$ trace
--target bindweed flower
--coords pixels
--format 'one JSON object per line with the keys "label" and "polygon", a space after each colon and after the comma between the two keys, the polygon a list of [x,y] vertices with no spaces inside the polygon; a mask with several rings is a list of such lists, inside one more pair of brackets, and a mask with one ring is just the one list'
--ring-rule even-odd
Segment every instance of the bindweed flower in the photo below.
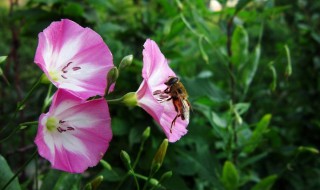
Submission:
{"label": "bindweed flower", "polygon": [[41,156],[50,161],[53,168],[73,173],[80,173],[84,171],[89,167],[95,166],[103,156],[107,149],[112,138],[111,123],[107,102],[103,99],[97,99],[89,101],[85,101],[63,89],[58,89],[58,91],[54,94],[52,104],[48,112],[48,113],[40,115],[38,130],[35,142],[38,148],[38,151]]}
{"label": "bindweed flower", "polygon": [[[168,81],[169,77],[174,77],[176,76],[169,66],[167,61],[157,45],[154,41],[149,39],[144,43],[143,58],[143,68],[142,73],[143,81],[136,93],[137,103],[141,107],[154,118],[156,122],[160,125],[167,137],[169,142],[174,142],[178,140],[188,132],[186,128],[189,122],[188,116],[184,121],[181,117],[177,117],[177,112],[173,104],[172,100],[164,101],[159,101],[157,97],[153,94],[157,94],[154,92],[164,91],[168,86],[164,83]],[[171,125],[175,119],[174,126]]]}
{"label": "bindweed flower", "polygon": [[[63,19],[60,21],[54,22],[42,32],[39,35],[39,40],[34,62],[42,69],[49,79],[56,87],[67,90],[71,92],[82,99],[86,99],[90,97],[98,95],[103,96],[105,92],[107,81],[106,77],[108,72],[113,66],[113,58],[109,49],[98,34],[89,28],[84,28],[72,21],[67,19]],[[111,92],[114,86],[110,90]]]}

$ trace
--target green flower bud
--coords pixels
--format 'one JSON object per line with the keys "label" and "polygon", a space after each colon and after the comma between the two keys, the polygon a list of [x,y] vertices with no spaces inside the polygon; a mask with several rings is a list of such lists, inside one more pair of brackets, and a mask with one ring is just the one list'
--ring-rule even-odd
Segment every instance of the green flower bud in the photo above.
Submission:
{"label": "green flower bud", "polygon": [[127,169],[131,169],[131,161],[130,157],[126,151],[123,150],[120,152],[120,156],[123,162],[127,168]]}
{"label": "green flower bud", "polygon": [[117,78],[118,78],[119,74],[117,67],[112,67],[109,71],[107,77],[108,84],[110,84],[110,85],[115,82],[116,82]]}
{"label": "green flower bud", "polygon": [[144,131],[142,135],[141,140],[143,142],[149,138],[150,134],[150,127],[147,127]]}
{"label": "green flower bud", "polygon": [[160,180],[161,182],[172,177],[173,173],[172,171],[168,171],[166,172],[161,176]]}
{"label": "green flower bud", "polygon": [[129,107],[133,107],[138,105],[137,98],[137,96],[135,92],[130,92],[126,94],[123,97],[123,98],[122,102]]}
{"label": "green flower bud", "polygon": [[99,189],[98,188],[103,180],[103,176],[101,175],[99,176],[98,176],[90,182],[93,190]]}
{"label": "green flower bud", "polygon": [[159,182],[157,179],[153,178],[152,177],[149,181],[149,182],[152,186],[156,186],[160,183]]}
{"label": "green flower bud", "polygon": [[112,170],[112,169],[111,165],[107,162],[105,160],[101,159],[100,162],[103,167],[110,171]]}
{"label": "green flower bud", "polygon": [[164,139],[158,150],[153,159],[151,167],[151,171],[154,173],[158,171],[162,164],[165,156],[166,154],[167,149],[168,145],[168,139]]}
{"label": "green flower bud", "polygon": [[120,70],[128,66],[130,66],[133,60],[133,55],[128,55],[124,57],[121,61],[119,65],[119,70]]}

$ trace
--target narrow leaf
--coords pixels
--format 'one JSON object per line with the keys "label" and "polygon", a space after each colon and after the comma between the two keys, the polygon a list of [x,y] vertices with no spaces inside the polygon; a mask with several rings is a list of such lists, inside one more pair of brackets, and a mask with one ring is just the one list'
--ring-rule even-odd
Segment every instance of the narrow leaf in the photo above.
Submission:
{"label": "narrow leaf", "polygon": [[232,162],[228,161],[226,161],[223,167],[222,179],[223,185],[224,185],[226,190],[232,190],[237,189],[239,181],[239,177],[238,172],[236,168]]}
{"label": "narrow leaf", "polygon": [[0,56],[0,63],[4,62],[7,58],[7,56]]}
{"label": "narrow leaf", "polygon": [[270,190],[277,178],[277,175],[271,175],[263,179],[252,188],[250,189],[253,190]]}
{"label": "narrow leaf", "polygon": [[248,141],[248,143],[246,147],[244,148],[244,152],[249,153],[250,153],[255,150],[255,149],[260,143],[262,139],[263,134],[265,133],[270,122],[272,116],[271,114],[267,114],[263,116],[263,117],[256,126],[256,127],[254,130],[252,135]]}
{"label": "narrow leaf", "polygon": [[205,51],[204,47],[203,46],[203,40],[204,36],[200,36],[202,37],[199,37],[199,41],[198,42],[201,54],[202,57],[207,64],[209,63],[209,58],[206,52]]}
{"label": "narrow leaf", "polygon": [[248,34],[244,27],[240,26],[237,26],[233,33],[232,38],[231,51],[232,49],[232,58],[231,60],[233,64],[241,66],[245,65],[248,59],[248,54],[249,38]]}
{"label": "narrow leaf", "polygon": [[270,85],[271,90],[274,91],[275,91],[277,84],[277,75],[274,65],[273,67],[273,62],[270,62],[268,65],[268,67],[270,70],[272,74],[272,81]]}
{"label": "narrow leaf", "polygon": [[287,60],[287,65],[285,71],[285,77],[287,78],[291,76],[292,72],[292,68],[291,57],[289,48],[286,44],[284,47],[286,52]]}
{"label": "narrow leaf", "polygon": [[238,12],[245,7],[248,3],[252,1],[253,0],[239,0],[236,6],[236,14]]}

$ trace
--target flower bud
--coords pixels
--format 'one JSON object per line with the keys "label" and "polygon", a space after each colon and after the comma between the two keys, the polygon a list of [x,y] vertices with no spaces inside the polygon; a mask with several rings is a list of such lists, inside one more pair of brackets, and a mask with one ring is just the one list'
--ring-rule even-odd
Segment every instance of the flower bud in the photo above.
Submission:
{"label": "flower bud", "polygon": [[168,171],[163,174],[162,175],[160,179],[161,182],[172,177],[173,173],[172,171]]}
{"label": "flower bud", "polygon": [[129,107],[133,107],[138,105],[137,98],[137,96],[135,92],[130,92],[126,94],[123,97],[123,98],[122,102]]}
{"label": "flower bud", "polygon": [[152,177],[149,181],[149,182],[152,186],[156,186],[160,183],[159,182],[157,179],[153,178]]}
{"label": "flower bud", "polygon": [[98,188],[103,180],[103,176],[101,175],[98,176],[92,180],[92,181],[87,184],[86,183],[85,190],[94,190],[98,189]]}
{"label": "flower bud", "polygon": [[112,169],[111,165],[107,162],[105,160],[101,159],[100,162],[103,167],[110,171],[112,170]]}
{"label": "flower bud", "polygon": [[92,185],[92,189],[94,190],[98,189],[98,188],[103,180],[103,176],[101,175],[99,176],[98,176],[94,179],[93,179],[91,183]]}
{"label": "flower bud", "polygon": [[120,156],[123,162],[127,168],[127,169],[131,169],[131,161],[130,157],[126,151],[122,150],[120,154]]}
{"label": "flower bud", "polygon": [[109,71],[107,75],[107,79],[108,85],[109,86],[114,83],[115,83],[119,75],[119,73],[117,67],[112,67]]}
{"label": "flower bud", "polygon": [[120,70],[130,65],[131,65],[131,64],[133,60],[133,55],[128,55],[124,57],[121,61],[119,65],[119,70]]}
{"label": "flower bud", "polygon": [[150,127],[147,127],[144,131],[142,135],[141,140],[143,142],[149,138],[150,134]]}
{"label": "flower bud", "polygon": [[158,171],[162,164],[165,156],[166,155],[166,151],[168,146],[168,139],[164,139],[158,150],[153,159],[151,167],[151,171],[154,173]]}

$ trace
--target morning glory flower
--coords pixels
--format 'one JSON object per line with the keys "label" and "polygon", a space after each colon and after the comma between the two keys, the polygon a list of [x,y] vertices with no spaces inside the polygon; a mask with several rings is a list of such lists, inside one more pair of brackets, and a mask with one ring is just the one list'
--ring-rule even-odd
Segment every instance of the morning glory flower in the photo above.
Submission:
{"label": "morning glory flower", "polygon": [[144,44],[143,57],[143,68],[142,73],[143,81],[140,86],[136,93],[137,101],[138,106],[142,107],[146,112],[150,114],[161,127],[167,137],[169,142],[174,142],[178,140],[187,133],[187,126],[189,122],[189,117],[182,121],[181,116],[177,118],[170,132],[171,126],[173,121],[177,115],[177,111],[176,111],[174,106],[172,100],[159,101],[159,97],[155,95],[160,91],[164,91],[168,86],[164,83],[168,81],[169,77],[174,77],[176,76],[169,66],[167,61],[164,56],[161,52],[157,44],[153,40],[148,39]]}
{"label": "morning glory flower", "polygon": [[67,90],[79,97],[83,99],[98,95],[103,96],[104,94],[107,83],[106,78],[108,72],[113,66],[113,57],[108,47],[99,34],[89,28],[84,28],[72,21],[67,19],[62,19],[61,21],[53,22],[43,32],[39,33],[39,40],[34,61],[44,72],[48,78],[56,87]]}
{"label": "morning glory flower", "polygon": [[50,161],[53,168],[72,173],[81,173],[89,167],[92,167],[98,164],[99,160],[101,160],[107,149],[112,138],[111,123],[108,106],[106,100],[102,99],[98,99],[87,101],[83,100],[67,91],[59,88],[55,94],[54,93],[52,104],[48,112],[40,115],[37,134],[35,140],[35,144],[37,145],[39,154],[44,158]]}

